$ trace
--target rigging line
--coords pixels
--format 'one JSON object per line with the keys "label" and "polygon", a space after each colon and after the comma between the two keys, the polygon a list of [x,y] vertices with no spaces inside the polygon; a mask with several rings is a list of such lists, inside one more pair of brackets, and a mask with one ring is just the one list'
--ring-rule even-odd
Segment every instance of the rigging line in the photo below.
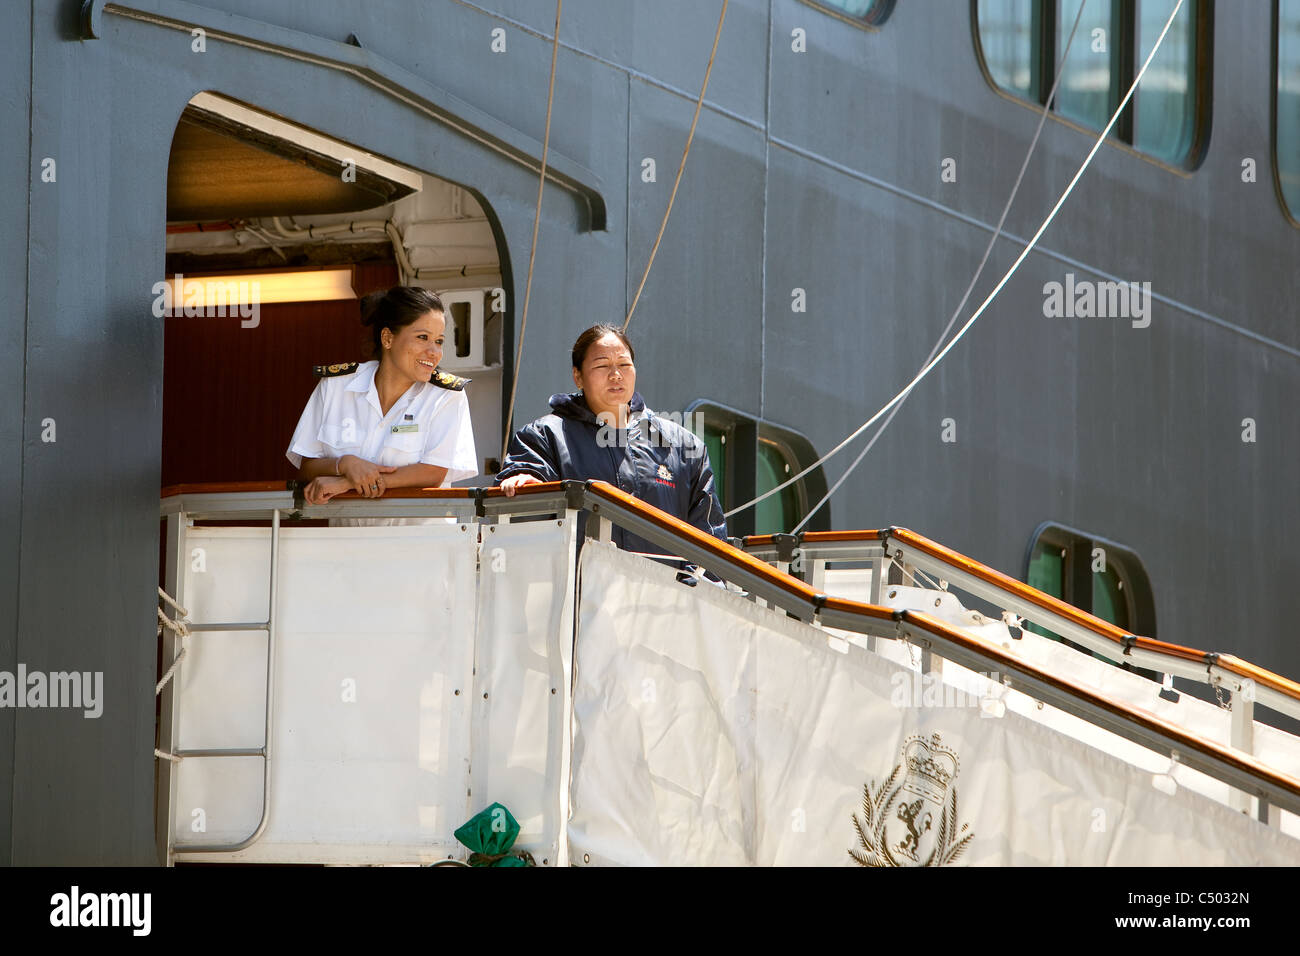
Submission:
{"label": "rigging line", "polygon": [[[925,587],[930,590],[939,591],[944,593],[948,593],[946,588],[940,587],[939,582],[920,569],[914,569],[913,580],[919,586]],[[916,580],[918,576],[924,580],[925,584],[921,585]]]}
{"label": "rigging line", "polygon": [[546,176],[554,90],[559,43],[559,34],[562,0],[556,0],[555,24],[549,82],[545,123],[534,224],[526,279],[524,303],[521,316],[517,349],[502,446],[501,461],[506,459],[512,431],[513,414],[522,359],[524,340],[538,240],[543,193]]}
{"label": "rigging line", "polygon": [[[1020,188],[1029,163],[1034,154],[1051,107],[1064,74],[1067,58],[1087,1],[1081,1],[1063,51],[1053,84],[1043,105],[1035,132],[1000,217],[989,239],[980,262],[961,299],[925,361],[933,359],[964,309],[989,259]],[[817,502],[790,532],[798,534],[811,519],[834,495],[870,451],[889,426],[910,393],[910,387],[900,401],[891,410],[864,448],[826,494]]]}
{"label": "rigging line", "polygon": [[621,329],[626,332],[649,275],[668,222],[683,174],[707,90],[728,6],[730,0],[723,0],[719,18],[712,47],[699,96],[696,103],[693,117],[666,210],[639,285]]}
{"label": "rigging line", "polygon": [[727,517],[744,510],[789,486],[816,468],[841,450],[895,405],[939,364],[985,311],[1033,250],[1075,188],[1131,98],[1183,5],[1184,0],[1177,0],[1175,7],[1147,58],[1116,110],[1051,211],[999,282],[953,338],[935,358],[929,361],[905,387],[871,417],[823,457],[787,480],[752,500],[726,513]]}
{"label": "rigging line", "polygon": [[917,580],[916,574],[921,573],[917,568],[912,571],[908,571],[904,565],[901,569],[903,575],[911,580],[913,586],[919,589],[928,590],[921,582]]}

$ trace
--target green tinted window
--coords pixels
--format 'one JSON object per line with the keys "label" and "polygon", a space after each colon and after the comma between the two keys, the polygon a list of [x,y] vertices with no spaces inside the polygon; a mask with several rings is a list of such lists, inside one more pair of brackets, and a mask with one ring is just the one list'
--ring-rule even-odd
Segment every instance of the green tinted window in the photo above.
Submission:
{"label": "green tinted window", "polygon": [[729,507],[726,482],[727,464],[727,449],[724,429],[705,423],[702,430],[695,433],[705,441],[710,465],[714,474],[714,488],[724,509]]}
{"label": "green tinted window", "polygon": [[1113,568],[1108,565],[1106,571],[1094,571],[1092,577],[1092,600],[1091,613],[1126,630],[1131,630],[1128,602],[1123,591],[1123,581]]}
{"label": "green tinted window", "polygon": [[[816,452],[803,436],[782,427],[763,422],[731,409],[701,401],[693,404],[687,418],[693,431],[704,440],[714,475],[716,491],[725,511],[772,490],[801,470],[804,462],[816,461]],[[789,486],[728,518],[728,530],[735,536],[788,532],[803,518],[807,502],[826,491],[825,479],[819,467]],[[823,510],[810,521],[810,530],[825,530],[829,525],[828,510]]]}
{"label": "green tinted window", "polygon": [[1281,191],[1292,218],[1300,218],[1300,0],[1278,0],[1277,39],[1276,165]]}
{"label": "green tinted window", "polygon": [[[1029,585],[1131,633],[1155,636],[1155,608],[1149,578],[1137,554],[1123,545],[1094,539],[1060,525],[1043,525],[1033,542],[1027,567],[1026,581]],[[1069,644],[1073,642],[1032,623],[1026,629]]]}
{"label": "green tinted window", "polygon": [[[1040,540],[1035,546],[1030,561],[1026,584],[1038,590],[1055,597],[1064,599],[1065,587],[1065,550],[1058,545],[1051,544]],[[1059,640],[1059,636],[1035,624],[1028,624],[1027,629],[1044,636]]]}
{"label": "green tinted window", "polygon": [[[760,534],[788,532],[798,520],[798,497],[795,484],[755,505],[755,533]],[[791,464],[777,444],[760,440],[757,467],[757,491],[761,494],[772,489],[789,478],[793,472]]]}

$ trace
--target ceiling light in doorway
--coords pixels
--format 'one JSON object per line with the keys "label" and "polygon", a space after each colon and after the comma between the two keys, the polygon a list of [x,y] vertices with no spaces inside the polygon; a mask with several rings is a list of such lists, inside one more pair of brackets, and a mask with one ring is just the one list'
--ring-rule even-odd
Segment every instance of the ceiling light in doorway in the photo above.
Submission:
{"label": "ceiling light in doorway", "polygon": [[154,311],[162,313],[191,314],[201,310],[203,314],[210,314],[210,310],[247,305],[356,299],[352,284],[352,269],[345,268],[300,271],[205,275],[175,275],[160,282],[153,288],[159,304]]}

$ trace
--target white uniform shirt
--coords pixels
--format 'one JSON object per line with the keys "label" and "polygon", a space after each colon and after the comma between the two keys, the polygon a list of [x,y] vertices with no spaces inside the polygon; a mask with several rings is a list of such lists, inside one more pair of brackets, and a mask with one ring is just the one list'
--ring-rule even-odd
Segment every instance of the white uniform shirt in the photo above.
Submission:
{"label": "white uniform shirt", "polygon": [[380,465],[401,466],[419,463],[448,468],[442,487],[477,474],[477,461],[468,402],[464,392],[442,388],[432,383],[415,383],[394,404],[386,416],[382,411],[374,381],[379,362],[370,360],[350,374],[322,378],[309,399],[285,455],[295,467],[301,467],[303,458],[335,458],[350,454]]}

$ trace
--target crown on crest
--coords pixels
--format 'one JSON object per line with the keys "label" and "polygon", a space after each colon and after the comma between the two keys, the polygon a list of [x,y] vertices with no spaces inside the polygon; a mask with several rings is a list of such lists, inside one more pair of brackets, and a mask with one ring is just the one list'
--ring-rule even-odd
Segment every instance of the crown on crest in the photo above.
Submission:
{"label": "crown on crest", "polygon": [[940,792],[944,790],[958,772],[958,758],[954,752],[943,745],[939,734],[935,733],[927,740],[922,734],[909,738],[902,749],[909,777],[919,778]]}

